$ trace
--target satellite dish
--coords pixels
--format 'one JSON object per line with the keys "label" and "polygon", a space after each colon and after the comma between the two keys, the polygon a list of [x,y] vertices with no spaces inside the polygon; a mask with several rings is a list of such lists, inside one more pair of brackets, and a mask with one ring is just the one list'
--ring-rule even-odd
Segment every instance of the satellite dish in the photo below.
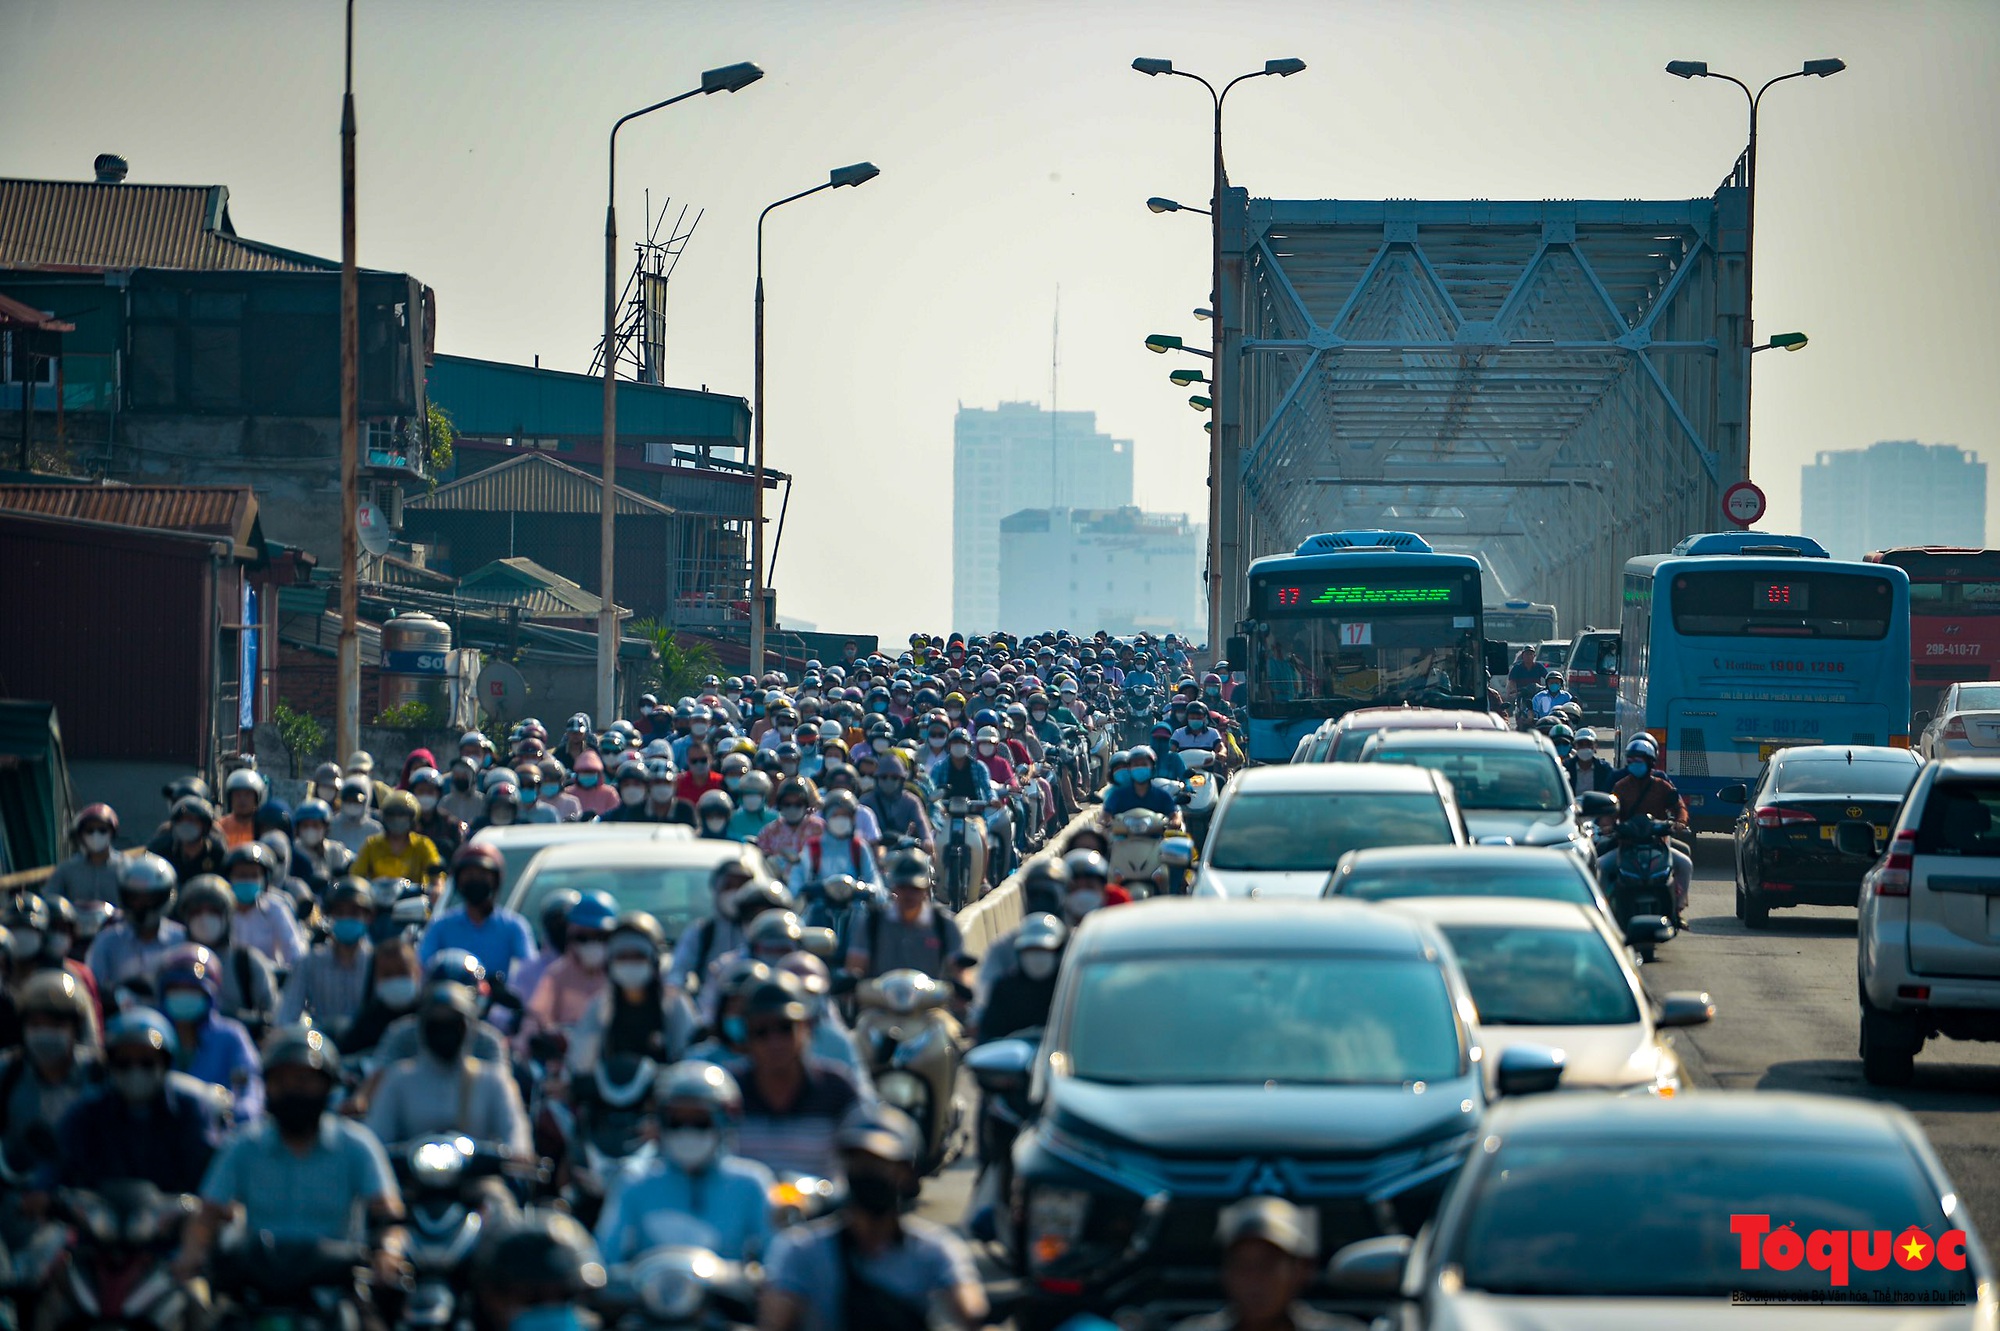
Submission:
{"label": "satellite dish", "polygon": [[370,555],[378,557],[386,555],[392,545],[394,532],[378,504],[364,501],[356,509],[356,523],[359,542]]}
{"label": "satellite dish", "polygon": [[504,661],[492,661],[483,668],[476,682],[476,688],[479,707],[484,711],[503,720],[518,716],[526,701],[527,685],[520,671]]}

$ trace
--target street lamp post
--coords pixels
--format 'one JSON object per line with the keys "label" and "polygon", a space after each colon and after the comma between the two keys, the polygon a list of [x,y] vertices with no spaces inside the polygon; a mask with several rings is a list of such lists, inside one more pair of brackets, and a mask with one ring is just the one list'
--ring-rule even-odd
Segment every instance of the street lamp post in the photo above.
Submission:
{"label": "street lamp post", "polygon": [[[1210,209],[1212,237],[1212,281],[1209,308],[1215,312],[1211,358],[1214,364],[1216,408],[1211,419],[1209,455],[1208,604],[1210,652],[1218,652],[1231,626],[1224,586],[1225,569],[1236,562],[1239,518],[1235,470],[1238,439],[1233,397],[1238,377],[1228,355],[1233,322],[1223,300],[1223,251],[1222,204],[1227,185],[1222,133],[1224,104],[1229,91],[1248,79],[1274,75],[1285,78],[1304,70],[1304,61],[1293,58],[1267,60],[1263,69],[1237,76],[1219,90],[1205,78],[1176,68],[1170,60],[1144,57],[1133,60],[1132,68],[1149,76],[1167,75],[1188,78],[1208,90],[1213,106],[1213,179]],[[1154,198],[1147,203],[1156,212],[1184,210],[1167,200]]]}
{"label": "street lamp post", "polygon": [[600,593],[602,600],[598,629],[597,660],[597,724],[606,726],[617,715],[616,667],[619,632],[614,604],[616,481],[616,244],[615,189],[617,135],[625,123],[702,94],[738,91],[762,78],[763,72],[756,64],[746,62],[704,71],[699,87],[624,115],[615,122],[609,133],[603,300],[604,323],[602,428],[601,433]]}
{"label": "street lamp post", "polygon": [[860,186],[881,173],[873,163],[863,162],[831,170],[828,181],[766,205],[758,217],[754,306],[753,438],[753,501],[749,663],[752,676],[763,675],[766,640],[765,537],[765,299],[763,273],[764,223],[772,210],[832,188]]}
{"label": "street lamp post", "polygon": [[342,514],[341,539],[340,627],[337,639],[336,753],[342,763],[360,746],[359,727],[360,658],[358,624],[358,459],[359,455],[358,382],[358,265],[356,247],[356,122],[353,89],[353,0],[347,0],[345,35],[345,83],[341,127],[342,223],[342,260],[340,289],[341,403],[340,479]]}
{"label": "street lamp post", "polygon": [[[1744,253],[1745,303],[1742,344],[1745,349],[1754,349],[1754,240],[1758,138],[1758,119],[1762,96],[1776,84],[1808,76],[1826,78],[1843,71],[1847,67],[1839,58],[1808,60],[1798,70],[1770,79],[1753,93],[1747,84],[1733,76],[1712,71],[1705,61],[1671,61],[1665,68],[1668,73],[1683,79],[1716,78],[1737,86],[1746,95],[1749,111],[1749,125],[1747,145],[1742,158],[1746,206]],[[1745,481],[1749,472],[1749,402],[1752,381],[1746,368],[1744,383],[1745,407],[1743,465]]]}

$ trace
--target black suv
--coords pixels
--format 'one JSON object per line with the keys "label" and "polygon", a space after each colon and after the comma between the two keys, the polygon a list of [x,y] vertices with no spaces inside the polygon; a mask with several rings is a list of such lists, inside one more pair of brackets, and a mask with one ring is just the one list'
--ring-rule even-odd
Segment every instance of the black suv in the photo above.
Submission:
{"label": "black suv", "polygon": [[[1035,1118],[1018,1147],[1007,1245],[1031,1295],[1016,1324],[1044,1328],[1083,1311],[1140,1310],[1153,1322],[1212,1308],[1221,1300],[1214,1233],[1219,1209],[1247,1195],[1279,1195],[1316,1211],[1323,1255],[1362,1237],[1418,1231],[1472,1143],[1493,1092],[1550,1089],[1560,1076],[1561,1054],[1532,1046],[1511,1050],[1489,1082],[1476,1049],[1474,1004],[1449,950],[1429,923],[1390,908],[1340,901],[1237,903],[1166,898],[1092,915],[1068,947],[1034,1077]],[[1325,1288],[1311,1291],[1315,1304],[1342,1306]]]}

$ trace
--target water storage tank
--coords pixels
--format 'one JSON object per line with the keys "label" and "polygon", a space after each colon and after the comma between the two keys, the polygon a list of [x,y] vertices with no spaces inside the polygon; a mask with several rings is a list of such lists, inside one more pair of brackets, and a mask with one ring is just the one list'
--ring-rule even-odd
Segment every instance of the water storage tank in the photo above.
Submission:
{"label": "water storage tank", "polygon": [[423,612],[409,612],[395,616],[383,625],[381,632],[380,710],[386,711],[415,702],[429,709],[434,724],[443,724],[449,716],[448,654],[452,647],[452,633],[448,624]]}

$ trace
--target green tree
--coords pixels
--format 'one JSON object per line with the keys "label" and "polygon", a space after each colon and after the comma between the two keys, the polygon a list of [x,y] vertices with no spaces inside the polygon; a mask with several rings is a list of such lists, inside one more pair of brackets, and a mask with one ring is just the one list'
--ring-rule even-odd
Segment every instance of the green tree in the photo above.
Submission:
{"label": "green tree", "polygon": [[420,702],[406,702],[380,712],[374,719],[373,724],[379,727],[403,730],[421,730],[431,727],[435,720],[432,707]]}
{"label": "green tree", "polygon": [[302,763],[309,762],[321,752],[326,741],[326,733],[323,727],[314,717],[296,710],[288,703],[281,700],[273,710],[271,719],[287,752],[289,770],[295,775],[300,774]]}
{"label": "green tree", "polygon": [[455,424],[448,412],[435,402],[428,403],[425,430],[424,460],[430,487],[435,490],[438,475],[452,465],[456,435]]}
{"label": "green tree", "polygon": [[625,631],[628,635],[642,638],[652,643],[658,654],[658,659],[649,664],[644,674],[644,689],[667,699],[696,693],[704,676],[718,672],[719,661],[712,648],[704,643],[680,644],[671,628],[649,617],[629,625]]}

